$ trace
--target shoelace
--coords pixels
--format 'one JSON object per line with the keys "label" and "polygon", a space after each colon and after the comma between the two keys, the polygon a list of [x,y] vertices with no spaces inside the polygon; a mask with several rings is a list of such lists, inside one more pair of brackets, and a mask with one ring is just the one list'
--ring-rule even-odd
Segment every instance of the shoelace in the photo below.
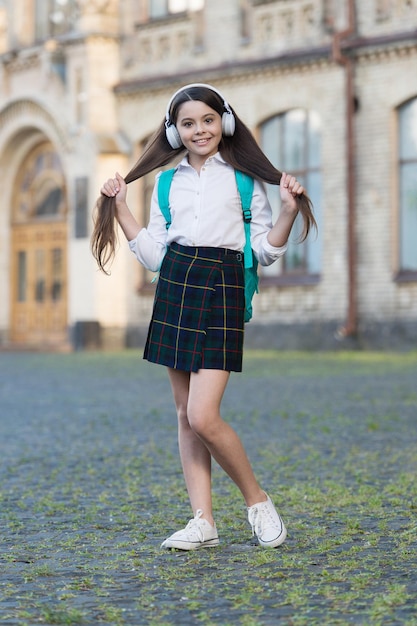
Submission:
{"label": "shoelace", "polygon": [[252,528],[252,536],[257,535],[258,537],[262,537],[264,529],[269,526],[278,527],[274,520],[271,512],[268,506],[257,506],[255,505],[249,509],[248,515],[248,519],[250,524]]}
{"label": "shoelace", "polygon": [[204,535],[203,531],[199,522],[203,512],[200,508],[196,513],[195,517],[188,522],[186,526],[185,530],[192,533],[195,532],[200,542],[204,542]]}

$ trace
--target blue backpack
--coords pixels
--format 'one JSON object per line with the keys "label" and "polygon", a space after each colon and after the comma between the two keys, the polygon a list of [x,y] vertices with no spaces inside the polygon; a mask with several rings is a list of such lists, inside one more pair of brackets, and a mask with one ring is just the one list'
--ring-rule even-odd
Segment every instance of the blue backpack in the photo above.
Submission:
{"label": "blue backpack", "polygon": [[[257,270],[258,264],[252,249],[250,239],[251,205],[253,192],[254,182],[253,178],[235,169],[236,182],[241,200],[245,232],[244,264],[245,274],[245,308],[244,321],[249,322],[252,317],[252,299],[255,292],[258,293],[258,274]],[[176,169],[162,171],[158,184],[158,202],[162,213],[166,221],[167,230],[171,224],[171,214],[169,204],[169,194],[172,181]]]}

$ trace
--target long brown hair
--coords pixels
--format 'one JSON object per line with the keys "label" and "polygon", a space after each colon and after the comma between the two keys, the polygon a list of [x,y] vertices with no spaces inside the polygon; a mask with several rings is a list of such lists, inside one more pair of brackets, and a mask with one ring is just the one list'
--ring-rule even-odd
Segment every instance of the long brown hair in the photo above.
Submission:
{"label": "long brown hair", "polygon": [[[235,118],[235,130],[232,136],[223,136],[219,146],[219,151],[224,159],[234,168],[248,174],[257,180],[279,185],[282,173],[276,169],[262,151],[249,129],[240,119],[230,105],[228,105]],[[92,252],[100,269],[106,272],[105,266],[114,257],[116,246],[116,231],[115,227],[116,207],[116,199],[102,194],[96,203],[94,225],[91,241]],[[144,152],[125,178],[126,184],[134,181],[159,167],[163,167],[186,150],[183,146],[173,150],[166,137],[164,120],[146,145]],[[208,87],[199,85],[184,88],[174,98],[171,104],[169,114],[170,121],[175,124],[177,119],[179,108],[185,101],[194,100],[203,102],[222,116],[225,110],[223,101],[220,95]],[[313,227],[318,228],[313,215],[311,202],[306,193],[296,197],[298,209],[302,216],[304,226],[300,241],[304,241]]]}

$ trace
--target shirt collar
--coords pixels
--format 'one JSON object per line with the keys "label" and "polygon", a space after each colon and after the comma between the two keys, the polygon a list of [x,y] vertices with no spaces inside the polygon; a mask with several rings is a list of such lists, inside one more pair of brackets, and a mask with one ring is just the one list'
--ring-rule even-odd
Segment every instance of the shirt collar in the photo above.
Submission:
{"label": "shirt collar", "polygon": [[[228,165],[220,153],[221,152],[217,152],[217,153],[207,159],[205,163],[212,161],[210,160],[214,160],[220,163]],[[182,167],[191,167],[188,161],[188,155],[186,154],[179,163],[177,167],[179,168]]]}

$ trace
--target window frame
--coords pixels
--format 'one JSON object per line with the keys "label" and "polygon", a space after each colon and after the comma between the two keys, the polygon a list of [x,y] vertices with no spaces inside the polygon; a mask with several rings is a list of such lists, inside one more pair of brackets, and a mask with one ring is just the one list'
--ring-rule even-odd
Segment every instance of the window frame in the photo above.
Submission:
{"label": "window frame", "polygon": [[[402,223],[405,207],[403,201],[403,169],[410,165],[415,165],[417,169],[417,140],[413,156],[403,156],[402,134],[401,129],[402,124],[401,115],[405,112],[407,107],[414,106],[416,111],[415,118],[415,128],[413,125],[413,129],[417,135],[417,96],[401,104],[397,109],[397,178],[398,182],[397,197],[398,206],[397,217],[397,242],[398,246],[397,259],[397,271],[395,277],[395,281],[399,283],[412,282],[417,282],[417,267],[409,269],[404,267],[403,252],[403,233],[406,228]],[[417,221],[414,230],[417,237]]]}
{"label": "window frame", "polygon": [[[309,271],[308,250],[309,241],[299,243],[293,239],[294,245],[302,246],[303,256],[303,267],[286,270],[285,263],[287,252],[277,261],[273,265],[280,268],[275,274],[262,272],[262,266],[260,270],[260,281],[263,286],[302,286],[315,285],[321,281],[321,244],[318,240],[320,260],[320,271]],[[266,125],[274,121],[284,127],[288,115],[295,112],[301,112],[305,115],[303,133],[303,166],[288,169],[299,179],[309,192],[308,178],[315,174],[319,176],[320,201],[321,199],[322,183],[321,177],[322,173],[322,166],[320,156],[318,164],[312,166],[308,165],[310,127],[311,117],[317,114],[313,111],[299,107],[294,107],[270,117],[262,122],[257,129],[261,147],[265,151],[262,140],[262,135]],[[279,164],[270,159],[276,167],[285,171],[285,167],[280,164],[285,163],[284,140],[279,142]],[[309,237],[314,237],[316,233],[310,232]],[[282,138],[286,129],[281,128]],[[267,189],[272,189],[273,185],[266,185]],[[301,216],[297,216],[297,220],[302,220]],[[319,210],[321,214],[321,201],[320,202]],[[318,206],[313,202],[313,208]],[[290,237],[294,237],[294,231]],[[316,213],[315,218],[319,221]]]}

